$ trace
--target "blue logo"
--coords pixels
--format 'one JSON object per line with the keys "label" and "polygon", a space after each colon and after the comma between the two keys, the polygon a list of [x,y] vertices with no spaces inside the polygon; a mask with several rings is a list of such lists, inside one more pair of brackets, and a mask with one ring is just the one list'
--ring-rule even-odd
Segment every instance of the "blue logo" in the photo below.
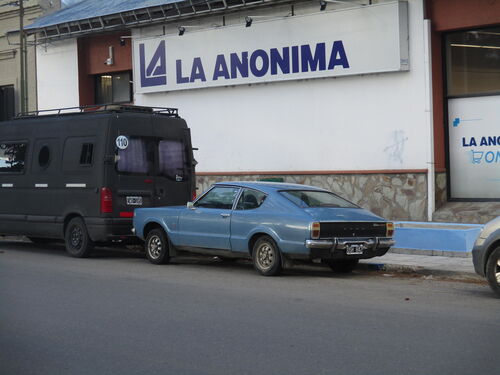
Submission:
{"label": "blue logo", "polygon": [[460,118],[455,118],[453,122],[453,127],[457,127],[460,123]]}
{"label": "blue logo", "polygon": [[166,85],[167,81],[166,68],[166,51],[165,42],[163,39],[159,44],[153,56],[146,67],[145,51],[145,47],[144,43],[139,44],[140,71],[141,87],[146,87]]}

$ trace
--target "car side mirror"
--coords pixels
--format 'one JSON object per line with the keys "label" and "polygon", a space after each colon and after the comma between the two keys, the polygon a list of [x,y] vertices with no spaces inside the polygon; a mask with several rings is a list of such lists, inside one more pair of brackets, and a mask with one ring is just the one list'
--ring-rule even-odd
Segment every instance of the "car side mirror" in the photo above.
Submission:
{"label": "car side mirror", "polygon": [[187,207],[189,209],[195,209],[194,204],[193,202],[187,202],[186,208]]}

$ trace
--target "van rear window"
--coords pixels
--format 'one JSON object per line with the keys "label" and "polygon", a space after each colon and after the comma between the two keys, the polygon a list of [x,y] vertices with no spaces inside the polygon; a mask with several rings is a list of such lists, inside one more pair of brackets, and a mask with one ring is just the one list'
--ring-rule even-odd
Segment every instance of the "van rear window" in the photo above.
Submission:
{"label": "van rear window", "polygon": [[118,156],[117,169],[119,172],[128,173],[147,174],[150,170],[151,161],[148,160],[148,154],[147,150],[148,142],[146,139],[138,138],[131,138],[126,149],[118,150]]}
{"label": "van rear window", "polygon": [[159,173],[167,177],[180,181],[184,180],[186,161],[185,148],[182,141],[174,140],[161,140],[158,145],[159,159]]}
{"label": "van rear window", "polygon": [[24,171],[26,151],[27,147],[27,143],[21,142],[12,143],[0,143],[0,173],[20,173]]}

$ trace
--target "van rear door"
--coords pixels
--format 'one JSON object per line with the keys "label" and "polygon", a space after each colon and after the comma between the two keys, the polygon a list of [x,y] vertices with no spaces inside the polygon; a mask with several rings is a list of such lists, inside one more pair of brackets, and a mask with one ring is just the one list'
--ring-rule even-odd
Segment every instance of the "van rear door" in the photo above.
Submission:
{"label": "van rear door", "polygon": [[154,180],[155,200],[155,205],[159,206],[182,205],[191,200],[194,189],[195,181],[191,141],[189,129],[183,119],[177,118],[166,118],[162,116],[155,116],[152,120],[153,125],[152,129],[154,137],[158,139],[157,150],[157,174]]}
{"label": "van rear door", "polygon": [[155,206],[155,191],[154,186],[156,157],[155,146],[156,141],[152,135],[151,115],[137,114],[118,114],[117,118],[113,119],[109,140],[110,147],[112,151],[108,175],[107,179],[112,198],[113,217],[131,218],[135,208]]}

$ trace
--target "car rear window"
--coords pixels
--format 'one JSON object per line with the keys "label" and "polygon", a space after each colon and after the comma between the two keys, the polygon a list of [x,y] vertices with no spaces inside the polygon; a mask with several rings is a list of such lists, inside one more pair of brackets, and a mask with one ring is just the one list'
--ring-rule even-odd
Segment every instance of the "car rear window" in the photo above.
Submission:
{"label": "car rear window", "polygon": [[286,191],[280,191],[281,194],[301,208],[316,207],[329,207],[352,208],[359,208],[356,205],[332,193],[324,191],[300,190],[290,190]]}

